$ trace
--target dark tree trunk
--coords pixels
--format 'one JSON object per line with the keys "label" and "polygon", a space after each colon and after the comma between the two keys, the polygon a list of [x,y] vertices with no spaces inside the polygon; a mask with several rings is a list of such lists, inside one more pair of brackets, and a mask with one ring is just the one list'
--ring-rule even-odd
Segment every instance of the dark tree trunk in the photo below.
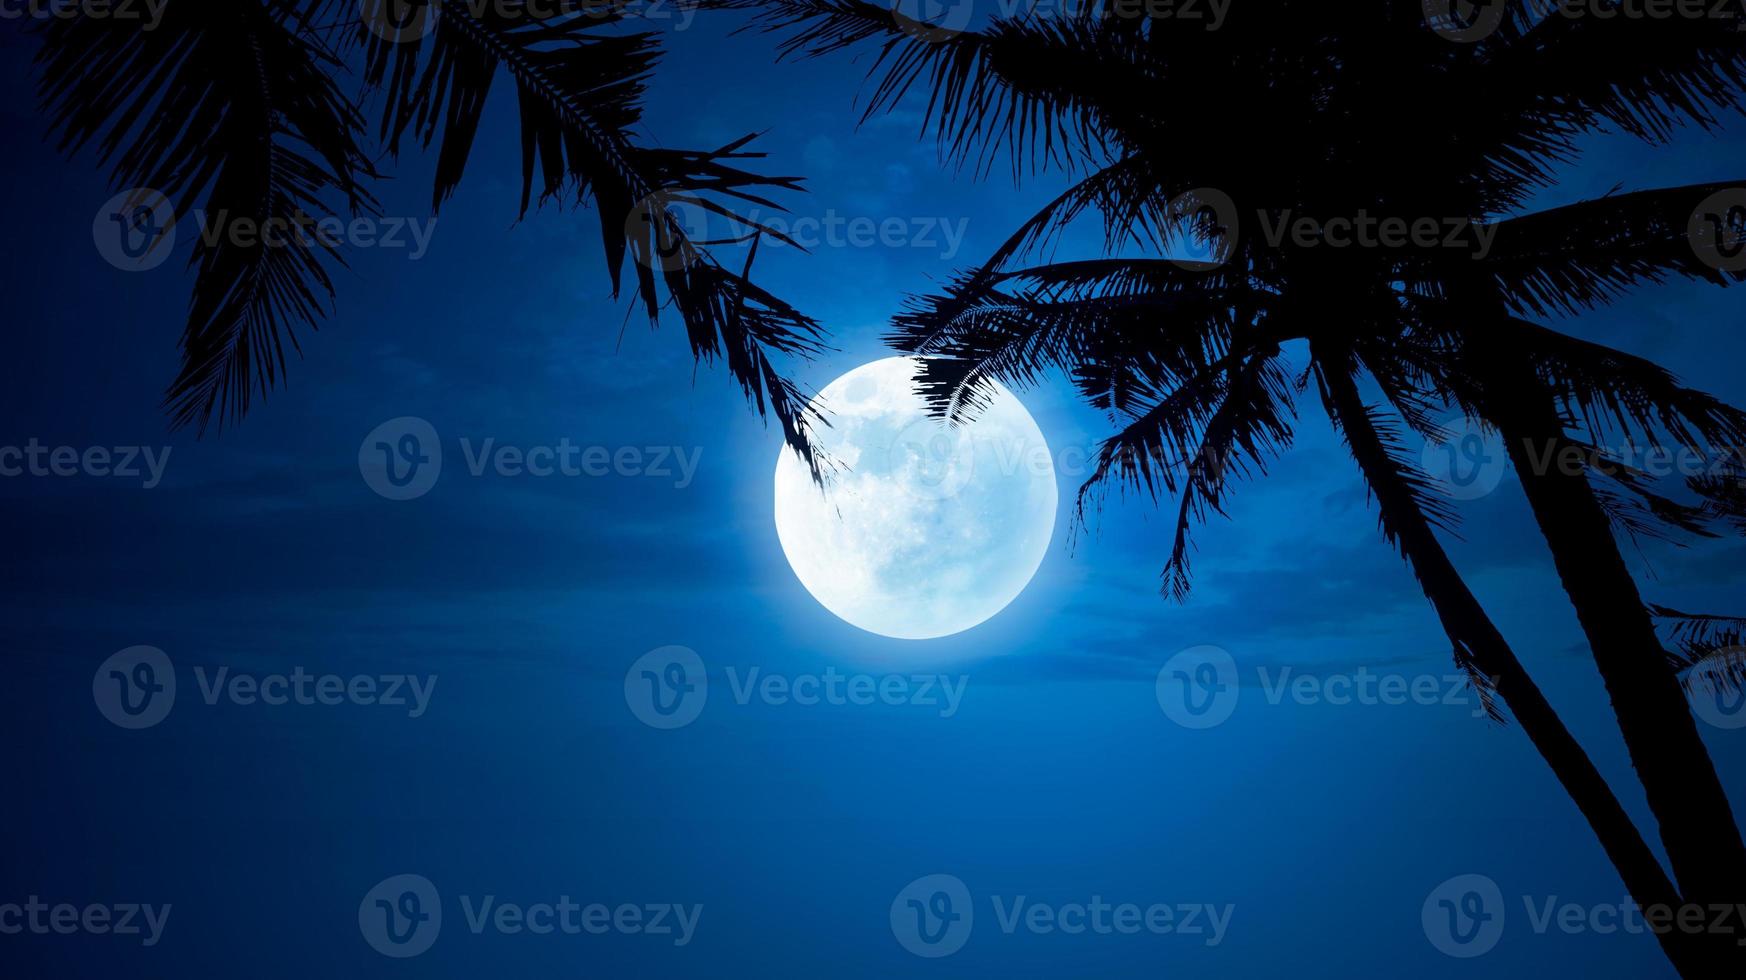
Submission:
{"label": "dark tree trunk", "polygon": [[[1380,508],[1384,526],[1410,564],[1451,639],[1466,651],[1474,667],[1493,681],[1498,694],[1584,816],[1637,904],[1679,906],[1680,894],[1597,768],[1564,724],[1460,576],[1387,451],[1350,378],[1334,367],[1321,372],[1328,404]],[[1698,937],[1666,932],[1657,936],[1664,951],[1683,976],[1693,978],[1713,976],[1714,958],[1706,956]],[[1727,955],[1717,946],[1715,956]]]}
{"label": "dark tree trunk", "polygon": [[1552,392],[1528,363],[1495,349],[1480,354],[1486,379],[1485,414],[1498,428],[1536,519],[1550,547],[1563,586],[1573,604],[1610,697],[1634,767],[1644,787],[1680,889],[1689,903],[1746,903],[1746,848],[1726,795],[1692,715],[1689,701],[1619,548],[1609,518],[1584,472],[1564,472],[1550,451],[1564,436],[1564,422]]}

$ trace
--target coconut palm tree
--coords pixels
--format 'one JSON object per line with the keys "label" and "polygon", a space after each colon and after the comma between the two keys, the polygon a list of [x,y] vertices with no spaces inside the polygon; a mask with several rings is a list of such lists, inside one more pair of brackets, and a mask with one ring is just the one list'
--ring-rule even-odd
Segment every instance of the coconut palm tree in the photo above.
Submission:
{"label": "coconut palm tree", "polygon": [[[164,0],[161,21],[82,15],[49,17],[40,31],[39,92],[63,150],[92,147],[120,188],[150,188],[182,215],[202,210],[208,223],[188,260],[195,277],[179,372],[165,403],[175,423],[204,429],[237,420],[285,373],[287,355],[327,312],[334,292],[328,270],[345,259],[323,235],[235,235],[242,228],[311,226],[338,213],[370,213],[377,160],[413,142],[436,153],[433,211],[458,190],[491,88],[502,79],[514,87],[520,107],[522,205],[582,203],[595,207],[615,296],[629,253],[637,300],[652,320],[668,305],[679,315],[698,359],[722,358],[752,404],[778,418],[788,444],[816,466],[807,398],[778,370],[782,358],[816,353],[823,339],[815,322],[753,283],[749,268],[727,269],[687,233],[670,206],[682,200],[733,221],[742,240],[776,232],[734,213],[734,200],[780,209],[764,192],[797,189],[797,179],[748,171],[748,137],[708,152],[649,147],[634,138],[646,83],[658,57],[657,34],[638,30],[626,4],[583,0]],[[365,111],[379,116],[373,134]]]}
{"label": "coconut palm tree", "polygon": [[[1451,405],[1500,431],[1605,681],[1684,903],[1731,903],[1746,899],[1746,848],[1678,678],[1696,650],[1668,651],[1621,555],[1615,534],[1708,533],[1727,511],[1710,485],[1708,505],[1677,502],[1603,446],[1621,439],[1704,452],[1746,444],[1746,414],[1682,386],[1656,365],[1547,328],[1532,318],[1580,312],[1670,275],[1738,282],[1717,237],[1699,222],[1730,182],[1657,190],[1526,212],[1578,152],[1578,138],[1605,127],[1658,143],[1682,126],[1711,127],[1746,98],[1746,37],[1732,20],[1578,20],[1522,6],[1485,23],[1429,19],[1418,2],[1337,5],[1294,0],[1232,8],[1220,30],[1172,17],[1124,19],[1115,7],[1042,8],[1029,16],[993,18],[978,30],[947,29],[862,0],[724,0],[756,11],[787,54],[817,55],[877,44],[868,115],[893,108],[915,89],[926,95],[925,125],[950,162],[984,171],[1005,153],[1018,174],[1055,165],[1075,173],[1074,185],[1019,228],[984,264],[911,304],[890,338],[899,349],[928,356],[922,380],[937,411],[954,418],[976,411],[988,380],[1031,385],[1056,368],[1069,372],[1085,397],[1120,423],[1081,494],[1081,517],[1110,481],[1181,495],[1163,591],[1181,599],[1189,590],[1190,527],[1208,511],[1221,512],[1233,478],[1259,472],[1291,441],[1294,386],[1281,349],[1307,340],[1311,374],[1382,510],[1383,527],[1411,563],[1452,640],[1459,664],[1495,687],[1580,806],[1640,904],[1659,902],[1673,887],[1449,562],[1435,534],[1452,516],[1411,477],[1389,423],[1358,397],[1355,378],[1367,377],[1406,426],[1434,437],[1436,410]],[[1103,258],[1027,266],[1074,218],[1099,216],[1107,241]],[[1705,975],[1742,954],[1714,937],[1660,937],[1686,975]],[[1431,234],[1349,240],[1366,217],[1430,221]],[[1547,453],[1575,455],[1575,469],[1547,466]],[[1195,240],[1201,261],[1181,259],[1183,238]]]}

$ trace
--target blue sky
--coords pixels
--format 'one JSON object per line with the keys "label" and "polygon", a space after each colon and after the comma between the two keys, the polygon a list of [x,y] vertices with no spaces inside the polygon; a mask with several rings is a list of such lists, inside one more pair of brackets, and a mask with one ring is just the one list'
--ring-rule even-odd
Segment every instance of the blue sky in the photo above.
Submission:
{"label": "blue sky", "polygon": [[[147,274],[113,270],[92,246],[91,217],[112,192],[88,156],[66,163],[40,144],[28,99],[10,100],[0,250],[11,354],[0,367],[0,445],[171,446],[161,486],[92,477],[0,479],[10,676],[0,700],[17,757],[4,821],[25,852],[9,863],[0,899],[175,903],[162,943],[142,950],[115,937],[0,936],[43,975],[99,965],[186,975],[238,968],[263,977],[393,970],[428,977],[498,971],[668,975],[1247,976],[1284,968],[1304,976],[1520,974],[1555,965],[1584,976],[1667,975],[1651,938],[1533,931],[1522,898],[1616,904],[1624,893],[1585,825],[1519,731],[1473,718],[1470,706],[1270,704],[1258,673],[1448,675],[1448,646],[1404,565],[1381,540],[1352,467],[1313,400],[1304,402],[1297,447],[1196,536],[1195,595],[1180,607],[1157,596],[1171,519],[1142,501],[1117,502],[1069,549],[1066,516],[1034,582],[1003,614],[963,635],[916,644],[862,633],[816,605],[787,569],[770,518],[771,477],[780,443],[718,369],[694,369],[678,322],[653,332],[610,295],[591,213],[546,209],[518,222],[514,105],[500,89],[459,193],[439,217],[427,256],[359,250],[339,279],[338,313],[305,342],[288,382],[222,438],[168,432],[159,409],[190,284],[178,260]],[[965,231],[959,255],[934,246],[766,250],[759,280],[827,325],[838,350],[796,370],[812,388],[885,353],[877,338],[903,298],[988,253],[1062,178],[976,180],[941,167],[913,108],[856,128],[863,65],[846,58],[772,66],[771,44],[713,14],[672,35],[648,105],[647,131],[664,146],[711,146],[757,130],[771,170],[805,175],[810,193],[785,199],[798,215],[941,220]],[[1651,829],[1577,626],[1511,478],[1467,505],[1456,559],[1517,650],[1645,828]],[[1566,328],[1660,360],[1694,385],[1741,403],[1736,296],[1680,282],[1647,290]],[[586,901],[702,903],[696,940],[678,948],[646,936],[470,935],[457,895],[537,902],[565,893]],[[1182,935],[1078,936],[1001,931],[989,897],[1072,904],[1096,894],[1115,902],[1232,905],[1230,931],[1216,947]],[[436,674],[429,710],[416,719],[383,706],[205,705],[195,670],[266,675],[298,668],[341,675]],[[460,439],[518,445],[678,446],[699,453],[695,479],[469,476]],[[1746,128],[1653,150],[1602,138],[1545,205],[1626,189],[1733,177]],[[964,702],[951,718],[915,705],[736,704],[730,681],[752,668],[792,677],[826,671],[966,677]],[[1682,550],[1650,542],[1631,555],[1649,598],[1683,608],[1740,609],[1742,544],[1725,540]],[[442,891],[447,922],[430,953],[388,964],[360,937],[356,904],[377,881],[408,871]],[[142,643],[166,651],[182,685],[174,713],[153,729],[122,731],[92,708],[91,674],[111,653]],[[1231,651],[1246,687],[1232,720],[1208,732],[1179,728],[1158,707],[1153,680],[1170,655],[1206,643]],[[957,955],[920,961],[894,940],[886,907],[914,878],[953,874],[977,897],[975,932]],[[665,732],[640,724],[622,694],[626,668],[649,649],[688,646],[708,665],[712,701],[693,725]],[[1420,905],[1442,881],[1473,872],[1498,882],[1511,919],[1496,950],[1470,961],[1443,956],[1425,937]],[[372,493],[356,465],[360,440],[386,419],[428,419],[448,459],[431,493],[399,503]],[[1058,383],[1019,393],[1053,446],[1092,446],[1106,426]],[[426,217],[431,160],[411,153],[380,192],[386,214]],[[1740,731],[1705,730],[1737,806],[1746,762]],[[6,82],[22,93],[30,45],[9,29],[0,39]]]}

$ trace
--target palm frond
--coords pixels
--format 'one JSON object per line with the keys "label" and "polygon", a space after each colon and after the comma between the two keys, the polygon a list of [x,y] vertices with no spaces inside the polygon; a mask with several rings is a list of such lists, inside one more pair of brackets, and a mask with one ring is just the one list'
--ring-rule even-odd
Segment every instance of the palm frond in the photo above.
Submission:
{"label": "palm frond", "polygon": [[1658,605],[1651,605],[1650,612],[1668,626],[1676,649],[1677,666],[1685,672],[1684,682],[1688,689],[1721,693],[1746,691],[1746,617],[1688,613]]}
{"label": "palm frond", "polygon": [[984,169],[1003,147],[1011,156],[1015,172],[1102,154],[1105,140],[1097,124],[1116,104],[1111,98],[1146,81],[1143,39],[1128,31],[1108,30],[1091,18],[1069,15],[1033,20],[997,16],[982,31],[947,30],[868,0],[707,0],[706,6],[755,11],[754,27],[785,36],[778,46],[782,55],[822,56],[872,42],[880,46],[868,76],[877,79],[863,109],[863,119],[893,109],[920,83],[926,83],[928,101],[922,129],[938,138],[945,158],[960,165],[972,161]]}
{"label": "palm frond", "polygon": [[201,213],[201,236],[189,261],[198,275],[182,343],[183,363],[165,398],[175,424],[205,427],[242,417],[254,393],[269,390],[283,374],[299,326],[315,327],[333,293],[324,263],[337,260],[328,241],[307,231],[338,203],[355,214],[374,205],[363,185],[375,173],[359,143],[363,119],[331,79],[334,53],[296,29],[291,8],[270,0],[183,0],[166,4],[156,31],[131,20],[80,17],[49,22],[37,61],[41,99],[64,151],[76,151],[93,141],[116,186],[149,187],[165,195],[178,215]]}
{"label": "palm frond", "polygon": [[392,151],[410,134],[438,155],[433,207],[453,194],[462,177],[492,84],[500,72],[510,76],[519,98],[522,160],[522,206],[563,197],[594,204],[613,292],[619,294],[626,259],[632,260],[636,297],[653,323],[668,304],[682,317],[695,356],[704,361],[720,355],[752,405],[777,417],[788,445],[821,477],[827,465],[811,442],[815,419],[802,392],[780,374],[776,356],[810,356],[824,349],[819,324],[750,281],[750,259],[739,274],[726,268],[675,218],[674,209],[691,206],[726,221],[732,230],[720,241],[741,242],[768,236],[795,245],[782,231],[740,214],[723,199],[783,210],[765,191],[799,189],[799,178],[763,175],[740,165],[763,156],[746,150],[750,134],[712,151],[648,148],[633,139],[647,77],[656,62],[655,35],[611,31],[626,18],[624,9],[590,0],[506,0],[483,6],[456,0],[428,0],[433,29],[412,39],[374,30],[370,7],[403,0],[368,0],[362,33],[367,81],[382,90],[384,134]]}
{"label": "palm frond", "polygon": [[1516,312],[1537,316],[1574,315],[1613,301],[1632,288],[1660,282],[1673,275],[1727,284],[1739,282],[1746,273],[1724,271],[1700,252],[1705,242],[1690,235],[1700,205],[1718,192],[1746,187],[1746,181],[1707,183],[1608,196],[1512,218],[1498,223],[1492,248],[1484,258],[1438,256],[1437,275],[1459,280],[1481,280],[1498,288]]}
{"label": "palm frond", "polygon": [[1293,437],[1290,381],[1275,360],[1276,351],[1223,361],[1176,387],[1160,403],[1100,445],[1095,470],[1079,490],[1075,522],[1083,525],[1088,506],[1099,506],[1109,481],[1140,488],[1156,499],[1160,491],[1181,492],[1170,556],[1163,573],[1162,593],[1176,601],[1185,601],[1191,589],[1190,560],[1192,526],[1204,520],[1209,511],[1223,515],[1228,481],[1265,473],[1268,461],[1288,447]]}

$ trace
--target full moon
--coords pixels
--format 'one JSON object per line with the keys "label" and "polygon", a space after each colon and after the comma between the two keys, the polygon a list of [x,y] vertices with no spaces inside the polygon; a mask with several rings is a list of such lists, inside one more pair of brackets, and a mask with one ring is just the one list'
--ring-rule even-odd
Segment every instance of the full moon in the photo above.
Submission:
{"label": "full moon", "polygon": [[920,361],[895,356],[866,364],[834,380],[812,403],[831,423],[816,432],[820,447],[840,468],[821,491],[793,450],[783,449],[775,471],[775,523],[783,551],[802,584],[824,607],[851,624],[877,634],[902,639],[929,639],[957,633],[982,623],[1008,605],[1034,576],[1052,537],[1058,499],[1052,456],[1036,423],[1013,393],[995,384],[992,398],[973,421],[953,428],[930,417],[914,382]]}

